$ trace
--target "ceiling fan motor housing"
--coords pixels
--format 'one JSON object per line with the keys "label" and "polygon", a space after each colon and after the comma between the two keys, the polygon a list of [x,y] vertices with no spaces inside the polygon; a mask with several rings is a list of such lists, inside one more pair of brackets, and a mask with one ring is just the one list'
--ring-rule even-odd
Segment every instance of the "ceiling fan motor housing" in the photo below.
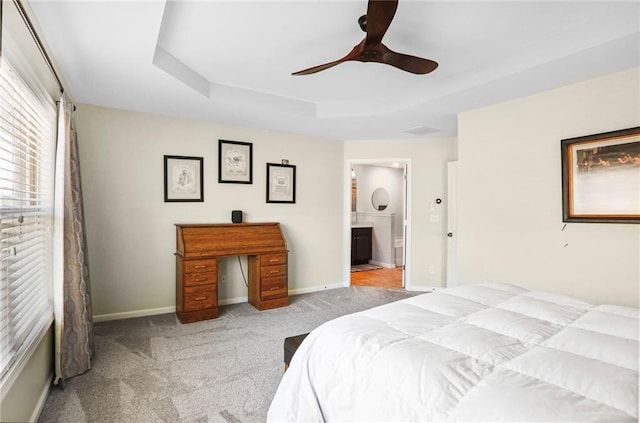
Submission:
{"label": "ceiling fan motor housing", "polygon": [[363,15],[358,19],[358,23],[362,31],[366,33],[367,27],[367,18],[366,14],[364,15]]}
{"label": "ceiling fan motor housing", "polygon": [[367,51],[363,51],[360,55],[360,60],[364,62],[380,62],[382,57],[381,52],[374,50],[365,50]]}

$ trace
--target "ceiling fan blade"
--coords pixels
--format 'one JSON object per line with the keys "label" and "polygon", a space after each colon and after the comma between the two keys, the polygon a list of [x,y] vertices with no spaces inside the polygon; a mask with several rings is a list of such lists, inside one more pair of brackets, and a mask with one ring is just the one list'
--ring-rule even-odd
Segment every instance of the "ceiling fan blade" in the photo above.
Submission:
{"label": "ceiling fan blade", "polygon": [[325,70],[343,62],[347,60],[343,59],[339,59],[339,60],[316,66],[306,69],[292,73],[292,75],[307,75],[319,72]]}
{"label": "ceiling fan blade", "polygon": [[344,57],[338,60],[320,65],[292,73],[292,75],[307,75],[315,73],[322,71],[349,60],[356,60],[359,56],[359,52],[361,44],[358,44]]}
{"label": "ceiling fan blade", "polygon": [[389,49],[383,44],[382,46],[382,62],[414,74],[426,74],[432,72],[438,67],[438,63],[431,60],[395,52]]}
{"label": "ceiling fan blade", "polygon": [[396,12],[398,5],[398,0],[369,0],[366,18],[366,25],[367,33],[365,43],[367,47],[380,45],[383,37],[390,25]]}

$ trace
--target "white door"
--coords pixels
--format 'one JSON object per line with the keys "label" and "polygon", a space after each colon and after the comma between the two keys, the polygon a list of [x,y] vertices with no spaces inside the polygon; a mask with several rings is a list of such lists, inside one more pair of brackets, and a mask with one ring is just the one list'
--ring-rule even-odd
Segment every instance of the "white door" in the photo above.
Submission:
{"label": "white door", "polygon": [[407,180],[408,164],[405,162],[403,172],[403,217],[402,215],[403,223],[403,234],[402,257],[402,287],[406,289],[406,270],[407,248],[407,237],[408,229],[407,231],[408,217],[408,182]]}
{"label": "white door", "polygon": [[448,179],[447,180],[447,273],[446,287],[457,286],[457,239],[456,224],[457,194],[457,168],[458,162],[449,162],[447,170]]}

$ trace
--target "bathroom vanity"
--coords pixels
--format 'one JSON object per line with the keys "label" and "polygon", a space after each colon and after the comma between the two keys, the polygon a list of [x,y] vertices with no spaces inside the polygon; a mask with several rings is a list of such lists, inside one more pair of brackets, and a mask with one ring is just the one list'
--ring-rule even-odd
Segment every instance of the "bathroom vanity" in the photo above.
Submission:
{"label": "bathroom vanity", "polygon": [[372,226],[357,226],[353,225],[351,230],[352,234],[351,243],[351,265],[366,264],[372,259]]}

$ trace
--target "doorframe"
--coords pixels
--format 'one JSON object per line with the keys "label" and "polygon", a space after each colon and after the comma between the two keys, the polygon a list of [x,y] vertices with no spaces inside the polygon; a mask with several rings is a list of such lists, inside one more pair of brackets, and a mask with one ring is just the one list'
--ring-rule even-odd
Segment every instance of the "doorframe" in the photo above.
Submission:
{"label": "doorframe", "polygon": [[411,197],[412,189],[412,163],[411,158],[371,158],[367,159],[346,159],[344,169],[343,201],[343,278],[345,287],[350,287],[351,239],[351,173],[352,165],[374,165],[382,163],[397,162],[405,167],[406,180],[404,186],[404,194],[405,202],[404,207],[406,232],[403,240],[404,244],[403,249],[404,260],[403,279],[403,287],[407,290],[411,290],[411,228],[412,217],[411,219],[412,203]]}

